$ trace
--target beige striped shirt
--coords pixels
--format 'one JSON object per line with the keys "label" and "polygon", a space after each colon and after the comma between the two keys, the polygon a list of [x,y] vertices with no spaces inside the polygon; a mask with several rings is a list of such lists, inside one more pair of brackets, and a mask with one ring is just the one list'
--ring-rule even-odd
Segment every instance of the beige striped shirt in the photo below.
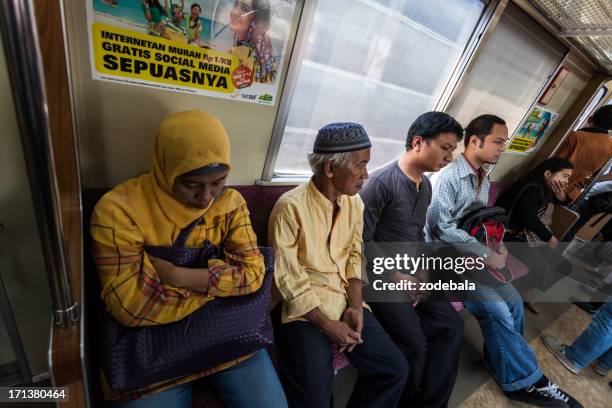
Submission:
{"label": "beige striped shirt", "polygon": [[304,315],[317,307],[330,319],[339,320],[347,306],[347,292],[348,280],[354,278],[361,279],[362,258],[363,204],[359,196],[341,196],[336,200],[339,208],[334,221],[333,216],[333,204],[309,181],[284,194],[276,204],[270,217],[268,234],[269,240],[275,251],[275,282],[283,301],[282,319],[283,323],[295,320],[304,320]]}

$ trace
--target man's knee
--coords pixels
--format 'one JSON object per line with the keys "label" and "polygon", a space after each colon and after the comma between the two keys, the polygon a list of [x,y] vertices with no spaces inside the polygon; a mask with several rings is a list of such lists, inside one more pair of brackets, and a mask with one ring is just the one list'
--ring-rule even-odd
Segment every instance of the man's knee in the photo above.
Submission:
{"label": "man's knee", "polygon": [[522,318],[524,317],[524,307],[522,301],[516,301],[509,303],[508,307],[511,315],[513,319]]}
{"label": "man's knee", "polygon": [[[514,329],[514,315],[508,306],[505,302],[486,302],[485,309],[485,318],[491,321],[491,323],[503,326],[509,328]],[[522,303],[521,306],[522,309]]]}
{"label": "man's knee", "polygon": [[381,367],[381,370],[385,376],[392,377],[399,382],[404,382],[407,380],[410,368],[410,366],[406,358],[400,350],[395,348],[389,350],[389,353],[385,362]]}

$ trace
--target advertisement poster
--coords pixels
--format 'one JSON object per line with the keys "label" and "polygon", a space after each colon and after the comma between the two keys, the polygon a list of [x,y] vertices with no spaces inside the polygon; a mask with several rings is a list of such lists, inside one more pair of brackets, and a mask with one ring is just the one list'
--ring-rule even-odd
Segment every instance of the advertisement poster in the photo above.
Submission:
{"label": "advertisement poster", "polygon": [[280,73],[286,61],[287,43],[297,0],[88,0],[88,28],[93,79],[159,88],[179,92],[274,105],[277,99]]}
{"label": "advertisement poster", "polygon": [[507,151],[514,153],[528,154],[534,151],[538,145],[545,137],[549,133],[552,126],[558,115],[551,111],[537,105],[524,122],[511,141]]}

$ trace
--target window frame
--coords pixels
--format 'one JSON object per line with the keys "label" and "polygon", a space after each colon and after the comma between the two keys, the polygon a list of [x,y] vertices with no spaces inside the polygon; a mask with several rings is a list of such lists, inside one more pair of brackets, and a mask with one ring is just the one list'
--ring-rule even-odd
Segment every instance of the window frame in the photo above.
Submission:
{"label": "window frame", "polygon": [[[606,97],[610,91],[606,85],[608,81],[604,81],[602,84],[593,95],[583,110],[577,118],[571,129],[571,130],[576,131],[585,125],[588,119],[591,115],[598,107],[603,106],[602,102]],[[597,98],[598,94],[602,91],[604,92]]]}
{"label": "window frame", "polygon": [[[308,180],[311,175],[281,175],[274,173],[274,169],[282,141],[303,59],[307,41],[316,9],[319,0],[298,0],[302,2],[301,13],[296,36],[280,101],[272,132],[261,180],[256,181],[256,185],[293,185]],[[433,110],[444,111],[454,95],[460,88],[460,84],[469,66],[476,57],[481,45],[497,23],[509,0],[481,0],[484,4],[484,9],[463,51],[451,73],[438,99],[434,105]]]}
{"label": "window frame", "polygon": [[577,115],[574,121],[557,144],[552,152],[548,157],[554,157],[557,153],[562,145],[570,134],[575,131],[575,128],[580,125],[579,121],[586,110],[602,88],[606,88],[606,91],[599,100],[599,101],[593,108],[591,112],[595,111],[598,107],[603,106],[601,103],[606,97],[608,95],[609,89],[605,86],[609,80],[612,80],[611,78],[607,78],[600,81],[600,82],[595,91],[584,106],[579,115]]}

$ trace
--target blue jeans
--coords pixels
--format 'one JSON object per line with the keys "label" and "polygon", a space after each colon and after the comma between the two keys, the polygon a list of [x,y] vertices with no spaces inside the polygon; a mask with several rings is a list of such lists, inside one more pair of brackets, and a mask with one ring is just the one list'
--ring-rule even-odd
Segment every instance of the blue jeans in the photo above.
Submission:
{"label": "blue jeans", "polygon": [[477,289],[471,293],[473,301],[464,302],[465,306],[474,316],[478,320],[484,340],[485,362],[497,382],[504,391],[514,391],[532,385],[540,379],[542,375],[535,355],[523,336],[524,313],[522,299],[512,284],[507,284],[497,288],[492,288],[477,284]]}
{"label": "blue jeans", "polygon": [[612,301],[601,306],[593,316],[591,323],[585,331],[575,340],[573,344],[565,349],[566,357],[572,361],[577,367],[581,369],[587,366],[597,359],[599,366],[605,370],[612,369]]}
{"label": "blue jeans", "polygon": [[[213,386],[221,395],[228,408],[252,407],[256,408],[275,407],[285,408],[288,406],[283,389],[266,350],[262,349],[255,353],[251,358],[220,372],[211,375],[207,378]],[[110,407],[133,408],[190,408],[192,399],[192,383],[186,383],[161,392],[131,401],[110,402],[106,405]]]}

